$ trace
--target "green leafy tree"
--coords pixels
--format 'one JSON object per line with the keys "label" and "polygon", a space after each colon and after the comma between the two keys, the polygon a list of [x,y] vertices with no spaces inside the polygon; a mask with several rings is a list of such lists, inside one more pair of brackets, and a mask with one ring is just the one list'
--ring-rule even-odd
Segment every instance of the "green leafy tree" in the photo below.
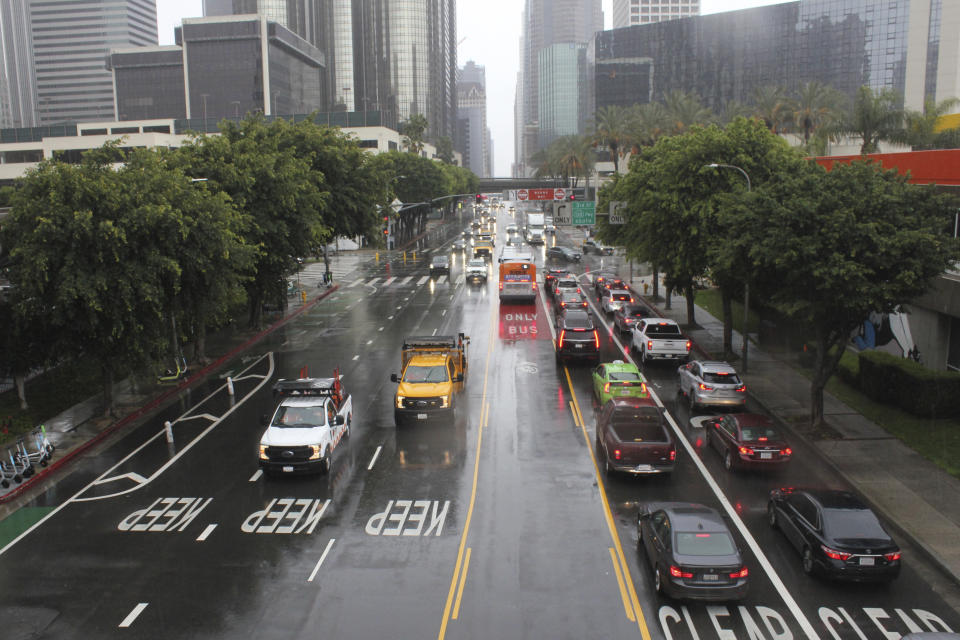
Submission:
{"label": "green leafy tree", "polygon": [[454,147],[452,139],[448,136],[442,136],[437,139],[437,157],[444,163],[450,165],[454,164]]}
{"label": "green leafy tree", "polygon": [[404,208],[399,215],[390,213],[397,217],[397,240],[402,241],[411,238],[425,229],[427,215],[434,199],[448,194],[449,185],[442,163],[410,153],[392,151],[371,157],[370,161],[376,168],[393,177],[392,186],[394,196],[404,204]]}
{"label": "green leafy tree", "polygon": [[670,125],[669,134],[681,134],[696,126],[704,126],[713,122],[715,117],[711,109],[703,104],[699,96],[695,94],[681,91],[673,91],[664,96],[663,103]]}
{"label": "green leafy tree", "polygon": [[958,257],[957,241],[949,236],[953,216],[944,199],[931,188],[911,186],[895,171],[882,171],[870,163],[838,164],[829,173],[812,161],[765,184],[741,204],[740,218],[753,229],[766,228],[769,232],[753,235],[755,241],[749,253],[755,273],[764,273],[778,284],[768,295],[768,303],[809,330],[816,348],[810,392],[812,425],[823,422],[823,389],[836,368],[852,332],[872,312],[890,312],[919,295]]}
{"label": "green leafy tree", "polygon": [[597,109],[594,119],[593,125],[592,142],[609,150],[615,173],[620,173],[620,161],[631,146],[630,131],[633,117],[630,109],[617,105],[608,105]]}
{"label": "green leafy tree", "polygon": [[925,102],[923,111],[905,110],[904,115],[904,129],[902,141],[911,146],[913,150],[922,150],[952,147],[958,133],[956,129],[943,131],[938,129],[938,123],[941,117],[951,112],[960,102],[959,98],[950,98],[937,102],[929,97]]}
{"label": "green leafy tree", "polygon": [[428,122],[424,114],[412,114],[409,119],[401,124],[400,131],[403,137],[403,145],[408,151],[420,155],[423,150],[425,140],[425,136],[428,126]]}

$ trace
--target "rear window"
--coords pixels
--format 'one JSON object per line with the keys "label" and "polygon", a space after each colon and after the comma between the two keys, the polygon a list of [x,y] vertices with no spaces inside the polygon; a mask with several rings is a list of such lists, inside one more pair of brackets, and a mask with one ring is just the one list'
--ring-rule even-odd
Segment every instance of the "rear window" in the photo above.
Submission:
{"label": "rear window", "polygon": [[610,371],[609,376],[610,380],[615,381],[640,381],[641,379],[637,373],[628,371]]}
{"label": "rear window", "polygon": [[744,442],[753,442],[776,441],[780,440],[780,436],[776,430],[772,428],[760,427],[741,428],[741,437]]}
{"label": "rear window", "polygon": [[704,382],[708,382],[720,384],[740,384],[740,380],[736,373],[716,372],[703,372],[703,378]]}
{"label": "rear window", "polygon": [[632,407],[617,410],[612,417],[611,425],[620,440],[625,442],[637,441],[663,442],[667,440],[662,423],[661,413],[654,407]]}
{"label": "rear window", "polygon": [[679,327],[673,324],[653,324],[648,327],[645,334],[649,336],[666,337],[681,337],[681,333]]}
{"label": "rear window", "polygon": [[578,288],[577,282],[572,280],[558,280],[556,286],[559,288],[569,288],[574,289]]}
{"label": "rear window", "polygon": [[676,552],[681,555],[706,556],[713,556],[732,555],[737,552],[730,535],[725,532],[676,532]]}
{"label": "rear window", "polygon": [[567,329],[593,329],[593,324],[591,319],[586,314],[580,313],[576,314],[568,313],[564,320],[563,326]]}
{"label": "rear window", "polygon": [[611,298],[616,301],[629,301],[631,298],[630,294],[626,293],[616,293],[611,295]]}

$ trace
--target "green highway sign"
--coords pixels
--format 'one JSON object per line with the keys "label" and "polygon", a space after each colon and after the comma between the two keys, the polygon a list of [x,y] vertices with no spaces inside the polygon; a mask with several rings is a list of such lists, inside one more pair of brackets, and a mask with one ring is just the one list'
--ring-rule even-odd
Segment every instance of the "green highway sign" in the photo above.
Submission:
{"label": "green highway sign", "polygon": [[594,225],[596,216],[595,206],[595,202],[591,201],[574,201],[569,203],[572,205],[571,220],[572,225]]}

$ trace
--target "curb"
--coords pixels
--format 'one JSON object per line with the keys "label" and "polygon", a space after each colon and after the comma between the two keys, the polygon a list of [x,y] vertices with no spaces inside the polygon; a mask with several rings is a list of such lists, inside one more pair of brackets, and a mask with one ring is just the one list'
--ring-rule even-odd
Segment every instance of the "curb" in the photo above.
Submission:
{"label": "curb", "polygon": [[[803,441],[812,448],[817,451],[822,461],[856,491],[868,504],[875,511],[883,517],[887,525],[894,529],[900,538],[908,540],[935,567],[950,581],[960,587],[960,576],[954,573],[932,548],[924,542],[904,529],[892,514],[874,501],[843,469],[818,446],[818,441],[811,440],[796,431],[791,424],[780,417],[762,400],[752,393],[748,392],[749,396],[768,414],[775,417],[781,425],[796,438]],[[660,309],[649,301],[645,296],[640,296],[631,285],[630,289],[652,309],[660,313]],[[708,358],[713,358],[712,354],[690,338],[693,345]]]}
{"label": "curb", "polygon": [[37,472],[0,498],[0,506],[18,497],[43,479],[49,478],[53,473],[78,457],[97,444],[159,406],[181,391],[205,378],[212,372],[240,353],[248,349],[316,304],[339,289],[339,285],[334,285],[289,314],[253,336],[178,384],[155,397],[146,404],[103,429],[90,439],[82,443],[48,466]]}

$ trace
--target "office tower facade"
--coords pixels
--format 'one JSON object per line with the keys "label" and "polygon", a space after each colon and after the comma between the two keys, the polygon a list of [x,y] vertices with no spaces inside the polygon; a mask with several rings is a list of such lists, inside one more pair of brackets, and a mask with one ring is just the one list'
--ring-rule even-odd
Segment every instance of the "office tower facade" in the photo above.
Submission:
{"label": "office tower facade", "polygon": [[566,43],[552,45],[539,51],[539,74],[540,80],[538,110],[538,147],[545,148],[558,138],[565,136],[581,134],[585,131],[588,118],[588,72],[586,60],[587,43]]}
{"label": "office tower facade", "polygon": [[757,87],[780,86],[791,92],[813,80],[833,87],[852,99],[861,85],[877,90],[890,88],[902,96],[905,107],[922,109],[925,98],[943,99],[960,95],[960,3],[941,0],[802,0],[795,2],[611,30],[598,34],[593,49],[596,107],[614,104],[625,106],[659,100],[673,90],[695,93],[709,106],[719,113],[730,100],[749,104]]}
{"label": "office tower facade", "polygon": [[600,0],[525,0],[522,18],[521,32],[522,44],[520,64],[523,84],[520,108],[522,122],[516,123],[515,134],[519,151],[516,161],[516,174],[521,175],[531,175],[534,169],[529,166],[529,159],[539,148],[539,130],[540,96],[540,51],[556,44],[592,43],[595,33],[603,29],[603,17]]}
{"label": "office tower facade", "polygon": [[481,177],[488,177],[492,175],[490,135],[487,125],[487,101],[485,75],[485,68],[469,60],[464,67],[460,69],[457,87],[458,103],[455,148],[463,154],[463,166]]}
{"label": "office tower facade", "polygon": [[183,25],[176,30],[176,46],[118,50],[111,53],[108,62],[116,87],[117,119],[185,118],[199,120],[206,124],[225,118],[238,118],[250,112],[287,116],[325,110],[328,100],[325,91],[323,53],[281,25],[260,15],[184,18]]}
{"label": "office tower facade", "polygon": [[640,24],[646,24],[700,15],[700,0],[613,0],[613,8],[612,25],[614,29]]}
{"label": "office tower facade", "polygon": [[29,16],[28,0],[4,0],[0,5],[0,127],[33,127],[37,125],[37,101],[32,52],[32,41]]}
{"label": "office tower facade", "polygon": [[158,46],[156,0],[61,0],[57,2],[42,2],[30,1],[30,18],[39,125],[112,119],[114,115],[112,74],[104,67],[104,61],[112,48]]}

